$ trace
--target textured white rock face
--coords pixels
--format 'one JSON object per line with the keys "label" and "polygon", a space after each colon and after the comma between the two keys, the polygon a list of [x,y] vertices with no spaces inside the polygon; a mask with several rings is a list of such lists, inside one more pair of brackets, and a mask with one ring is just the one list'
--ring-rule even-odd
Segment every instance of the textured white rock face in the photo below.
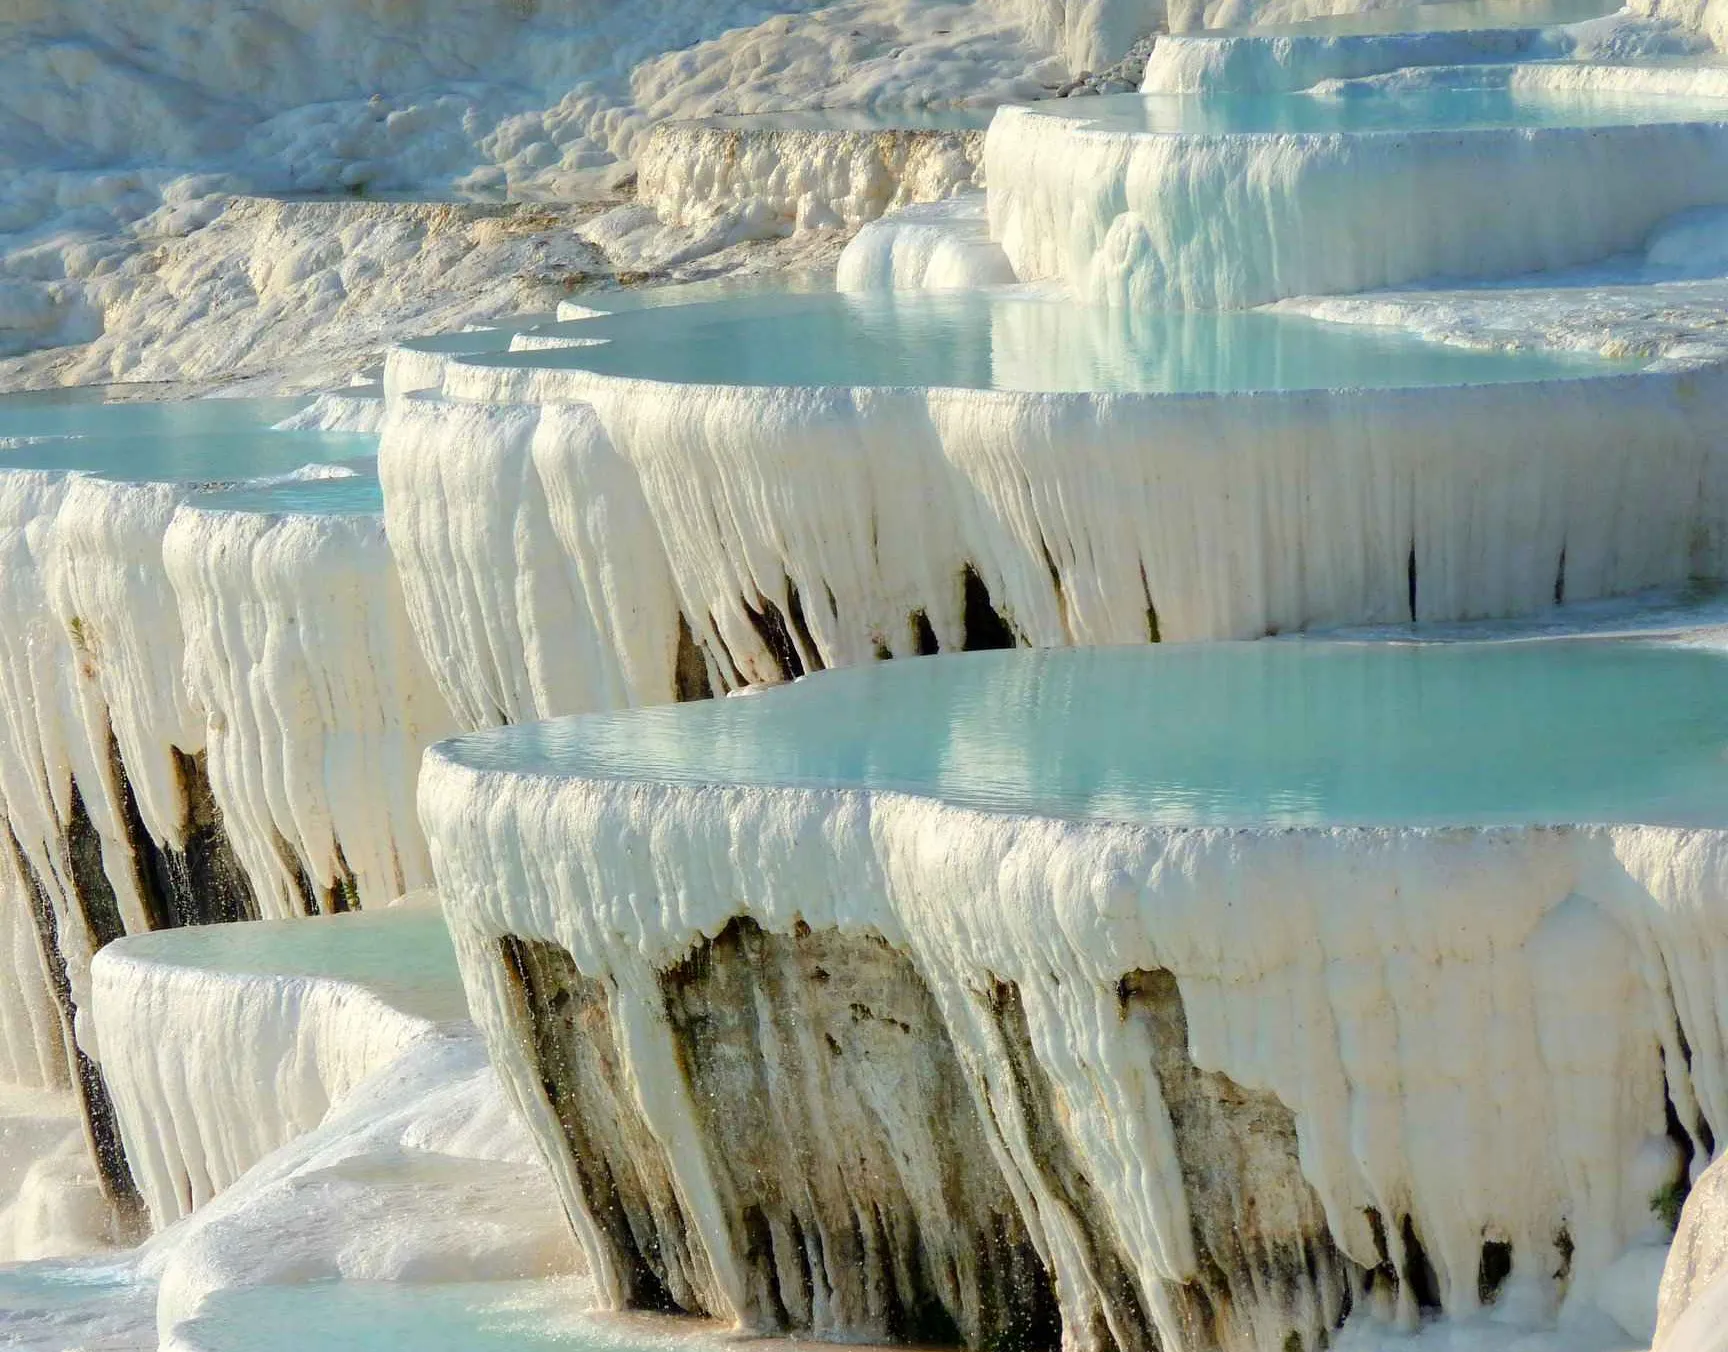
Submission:
{"label": "textured white rock face", "polygon": [[48,984],[36,925],[31,910],[32,896],[10,859],[0,867],[0,970],[6,977],[0,984],[0,1084],[31,1089],[63,1090],[69,1087],[68,1069],[60,1022]]}
{"label": "textured white rock face", "polygon": [[[539,1279],[581,1271],[544,1165],[503,1096],[479,1039],[470,1027],[416,1043],[379,1066],[334,1104],[319,1126],[269,1155],[229,1189],[189,1218],[156,1236],[136,1257],[141,1276],[155,1283],[155,1344],[168,1352],[208,1352],[199,1318],[212,1298],[243,1288],[342,1282],[451,1283]],[[580,1303],[586,1292],[575,1282],[569,1296]]]}
{"label": "textured white rock face", "polygon": [[[66,625],[53,605],[59,518],[70,485],[64,475],[14,470],[0,476],[0,541],[7,563],[0,603],[6,616],[0,672],[6,696],[0,702],[0,734],[6,750],[0,757],[0,783],[8,824],[53,913],[57,948],[76,1007],[87,1003],[89,957],[114,928],[144,924],[144,908],[110,749],[110,720],[105,704],[91,697],[94,677],[93,630]],[[94,915],[78,902],[78,865],[67,846],[68,825],[82,816],[88,825],[85,843],[98,870],[111,881],[114,916]],[[135,617],[147,625],[161,625],[163,616],[146,612]]]}
{"label": "textured white rock face", "polygon": [[[233,850],[244,873],[245,905],[279,917],[339,905],[380,903],[426,882],[424,847],[413,819],[410,788],[419,753],[453,726],[409,628],[392,558],[377,517],[248,514],[183,508],[191,488],[182,484],[126,484],[90,476],[11,471],[0,477],[13,545],[7,603],[17,611],[17,636],[0,663],[7,686],[5,803],[12,828],[59,916],[60,948],[80,1007],[90,951],[115,934],[152,927],[135,851],[149,846],[179,854]],[[93,922],[87,894],[92,869],[113,892],[112,916]],[[66,853],[85,815],[96,856],[76,863]]]}
{"label": "textured white rock face", "polygon": [[1573,44],[1564,30],[1507,28],[1480,31],[1347,35],[1301,34],[1218,36],[1172,34],[1160,39],[1148,59],[1141,87],[1142,93],[1269,92],[1302,90],[1328,79],[1360,78],[1411,67],[1554,59],[1569,55]]}
{"label": "textured white rock face", "polygon": [[[1575,264],[1636,247],[1659,221],[1688,207],[1719,203],[1728,160],[1728,123],[1385,133],[1372,136],[1282,133],[1212,136],[1140,133],[1085,126],[1081,114],[1009,108],[997,116],[985,141],[991,229],[1022,280],[1063,279],[1088,299],[1131,307],[1227,308],[1254,305],[1294,295],[1354,292],[1432,276],[1493,277]],[[1535,65],[1499,73],[1514,89],[1620,87],[1615,75]]]}
{"label": "textured white rock face", "polygon": [[[414,623],[457,718],[468,727],[670,699],[677,689],[680,614],[716,689],[919,650],[918,614],[943,650],[965,644],[964,574],[970,566],[1011,629],[1035,646],[1145,642],[1152,610],[1164,640],[1247,637],[1330,624],[1410,619],[1412,554],[1418,620],[1517,614],[1553,604],[1564,558],[1564,596],[1578,600],[1716,571],[1724,505],[1714,490],[1717,372],[1658,371],[1601,379],[1465,388],[1168,397],[681,386],[453,362],[446,399],[396,400],[380,455],[390,531]],[[761,628],[767,607],[788,616],[802,615],[786,628],[793,667]]]}
{"label": "textured white rock face", "polygon": [[[460,323],[551,301],[536,293],[574,271],[594,272],[594,251],[574,238],[570,203],[617,201],[652,125],[668,119],[792,107],[910,107],[1037,96],[1067,78],[1065,0],[848,0],[828,6],[809,0],[672,0],[622,7],[604,0],[383,0],[315,6],[300,0],[261,0],[238,11],[204,0],[10,0],[0,11],[0,354],[5,387],[117,379],[292,379],[294,389],[326,384],[377,353],[381,335]],[[466,226],[472,210],[346,200],[380,194],[557,204],[499,238]],[[760,228],[715,239],[665,241],[616,265],[635,272],[693,245],[700,254],[760,236]],[[336,202],[235,209],[235,194],[330,195]],[[1091,22],[1076,14],[1075,42],[1088,45]]]}
{"label": "textured white rock face", "polygon": [[210,786],[264,915],[291,916],[308,907],[376,905],[429,883],[429,869],[413,808],[412,787],[422,749],[453,729],[450,716],[414,639],[381,520],[364,516],[265,515],[186,506],[173,517],[160,546],[185,640],[185,685],[204,718]]}
{"label": "textured white rock face", "polygon": [[428,398],[394,399],[379,453],[387,525],[410,616],[449,706],[467,728],[530,720],[556,712],[667,702],[675,697],[679,639],[678,601],[636,469],[612,446],[592,407],[575,403],[538,406],[457,403]]}
{"label": "textured white rock face", "polygon": [[[25,871],[6,853],[0,924],[9,980],[0,993],[0,1076],[17,1083],[63,1085],[76,1073],[105,1187],[124,1213],[132,1195],[102,1079],[90,973],[93,954],[117,937],[166,925],[378,905],[429,880],[429,867],[411,793],[421,749],[454,727],[412,632],[378,517],[280,516],[184,509],[189,484],[125,484],[89,476],[12,469],[0,475],[0,544],[9,565],[1,607],[12,620],[0,652],[3,809]],[[156,1037],[147,1022],[128,1035]]]}
{"label": "textured white rock face", "polygon": [[[714,1276],[705,1298],[740,1317],[751,1305],[743,1253],[729,1246],[725,1203],[678,1071],[660,983],[694,948],[742,914],[770,934],[875,935],[909,959],[934,996],[1026,1222],[1052,1272],[1074,1346],[1110,1304],[1079,1217],[1065,1209],[987,1006],[1003,982],[1014,987],[1062,1149],[1088,1179],[1164,1346],[1207,1346],[1170,1321],[1198,1271],[1196,1225],[1172,1133],[1173,1107],[1143,1024],[1122,1016],[1124,978],[1168,971],[1179,989],[1192,1065],[1290,1110],[1301,1167],[1356,1290],[1358,1320],[1411,1323],[1421,1282],[1413,1238],[1433,1270],[1431,1298],[1456,1317],[1475,1313],[1486,1239],[1511,1246],[1496,1305],[1535,1323],[1587,1309],[1602,1275],[1652,1224],[1651,1179],[1678,1160],[1664,1136],[1668,1102],[1695,1142],[1727,1118],[1716,954],[1724,943],[1728,848],[1720,832],[1646,829],[1175,831],[978,814],[893,794],[601,783],[470,767],[455,749],[429,757],[420,800],[473,1008],[502,1072],[546,1150],[597,1275],[617,1271],[544,1094],[497,943],[506,936],[553,945],[607,991],[622,1083],[656,1136]],[[1267,1318],[1223,1345],[1278,1347],[1279,1314]],[[1307,1319],[1341,1298],[1342,1276],[1317,1278]],[[1397,1275],[1390,1287],[1365,1273],[1385,1265]]]}
{"label": "textured white rock face", "polygon": [[639,196],[667,224],[690,225],[731,210],[750,209],[784,224],[784,228],[856,227],[908,203],[940,201],[959,191],[981,186],[983,132],[926,130],[792,130],[745,128],[680,121],[657,125],[638,158]]}
{"label": "textured white rock face", "polygon": [[[803,0],[661,1],[628,11],[594,0],[550,0],[529,6],[432,0],[309,8],[295,0],[266,0],[235,15],[197,0],[73,0],[65,5],[19,0],[0,12],[1,111],[0,152],[20,173],[0,209],[0,228],[21,229],[53,214],[56,171],[173,166],[114,176],[91,189],[92,205],[131,220],[177,171],[224,175],[229,187],[266,191],[501,190],[568,201],[613,179],[654,121],[784,107],[919,106],[965,98],[1037,97],[1036,71],[1112,61],[1157,21],[1147,0],[965,0],[946,4],[861,0],[825,7]],[[1104,11],[1141,10],[1125,23]]]}
{"label": "textured white rock face", "polygon": [[298,201],[236,196],[209,180],[176,189],[172,200],[137,225],[132,237],[38,266],[48,277],[22,282],[66,303],[88,303],[102,318],[86,344],[0,378],[7,385],[162,380],[193,382],[246,378],[304,388],[343,383],[357,366],[374,357],[384,334],[442,331],[539,304],[550,310],[568,276],[605,270],[597,251],[576,237],[575,228],[590,212],[559,206],[516,207],[346,200]]}
{"label": "textured white rock face", "polygon": [[162,538],[187,487],[173,484],[132,484],[71,474],[54,526],[46,576],[52,610],[84,658],[79,668],[79,695],[93,739],[104,714],[114,737],[140,815],[152,837],[165,848],[184,850],[188,812],[174,752],[195,756],[204,749],[205,732],[182,677],[184,648],[174,595],[162,563]]}
{"label": "textured white rock face", "polygon": [[1695,1181],[1684,1207],[1661,1283],[1659,1320],[1654,1343],[1655,1352],[1721,1352],[1728,1347],[1728,1224],[1728,1169],[1719,1163],[1705,1170]]}
{"label": "textured white rock face", "polygon": [[1701,33],[1719,48],[1728,46],[1728,11],[1716,0],[1633,0],[1629,7],[1633,12],[1676,24],[1683,29]]}
{"label": "textured white rock face", "polygon": [[983,195],[971,194],[932,206],[908,207],[864,226],[843,251],[837,266],[835,289],[848,293],[889,290],[933,290],[970,289],[1007,284],[1017,280],[1005,254],[991,238]]}
{"label": "textured white rock face", "polygon": [[298,430],[338,432],[376,436],[382,422],[384,407],[381,383],[367,383],[320,393],[304,411],[278,424],[279,430]]}
{"label": "textured white rock face", "polygon": [[65,1090],[0,1088],[0,1264],[79,1254],[108,1247],[114,1240],[112,1216],[91,1165],[77,1098]]}
{"label": "textured white rock face", "polygon": [[[330,1109],[370,1075],[465,1012],[449,974],[420,975],[427,963],[405,948],[394,980],[387,953],[373,954],[373,973],[353,961],[286,962],[278,973],[265,962],[236,963],[205,951],[226,938],[188,934],[119,941],[104,948],[94,963],[94,1016],[104,1045],[103,1070],[115,1102],[132,1171],[157,1229],[179,1219],[211,1200],[266,1156],[319,1125]],[[397,928],[437,918],[386,910],[380,914],[296,921],[296,927],[333,927],[315,942],[339,945],[350,930],[352,943],[375,949]],[[267,958],[269,935],[301,946],[278,925],[257,932],[252,955]]]}

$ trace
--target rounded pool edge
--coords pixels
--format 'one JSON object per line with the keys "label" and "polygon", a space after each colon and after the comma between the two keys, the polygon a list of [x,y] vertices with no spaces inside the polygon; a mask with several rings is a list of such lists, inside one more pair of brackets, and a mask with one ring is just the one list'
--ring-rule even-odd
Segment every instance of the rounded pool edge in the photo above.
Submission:
{"label": "rounded pool edge", "polygon": [[[1710,812],[1728,772],[1728,693],[1712,699],[1718,677],[1728,682],[1728,651],[1689,643],[1675,634],[1587,635],[1433,643],[1349,639],[961,653],[828,670],[721,701],[582,715],[458,735],[427,750],[428,780],[447,772],[473,779],[561,785],[601,795],[794,797],[831,803],[905,800],[956,813],[1163,834],[1369,836],[1611,831],[1624,828],[1728,833],[1728,801]],[[980,747],[982,769],[954,772],[949,758],[984,730],[975,722],[987,705],[1011,726],[1011,745],[1059,746],[1083,776],[1072,785],[1024,789]],[[1378,776],[1402,777],[1404,760],[1437,737],[1429,775],[1444,785],[1405,813],[1383,806]],[[1509,791],[1498,773],[1479,772],[1475,748],[1444,732],[1454,722],[1479,739],[1510,735],[1498,758],[1537,763],[1531,783]],[[1619,696],[1654,678],[1672,700],[1644,711],[1634,732],[1608,733]],[[1627,771],[1605,795],[1572,782],[1587,763],[1607,758]],[[1330,764],[1339,782],[1300,810],[1291,794]],[[1359,741],[1368,734],[1372,775],[1327,759]],[[1369,725],[1397,705],[1402,740],[1383,749]],[[883,721],[892,706],[916,729],[926,715],[936,722],[908,742]],[[817,737],[812,762],[794,752],[801,730]],[[1608,739],[1635,735],[1638,756],[1623,757]],[[1171,739],[1165,721],[1212,728]],[[1631,803],[1623,812],[1588,805],[1618,795]],[[768,755],[728,774],[729,757],[756,754]],[[1543,795],[1563,800],[1551,813],[1535,805]],[[1107,686],[1134,697],[1119,710]],[[1125,754],[1139,767],[1123,782]],[[1199,701],[1168,704],[1185,689]],[[1717,742],[1693,744],[1710,727]],[[1238,720],[1248,741],[1234,748]],[[1580,716],[1562,729],[1561,712]]]}

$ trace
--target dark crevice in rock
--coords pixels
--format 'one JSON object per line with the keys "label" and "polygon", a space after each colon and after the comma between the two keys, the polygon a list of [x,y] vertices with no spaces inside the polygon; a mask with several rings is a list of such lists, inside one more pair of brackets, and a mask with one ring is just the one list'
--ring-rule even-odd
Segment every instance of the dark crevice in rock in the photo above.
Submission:
{"label": "dark crevice in rock", "polygon": [[1565,589],[1566,551],[1564,546],[1560,553],[1556,573],[1553,595],[1554,604],[1559,605],[1564,603]]}
{"label": "dark crevice in rock", "polygon": [[962,575],[964,651],[975,651],[1014,648],[1018,640],[1011,626],[993,605],[988,589],[975,569],[968,565]]}
{"label": "dark crevice in rock", "polygon": [[1035,1056],[1019,989],[1010,983],[998,982],[985,998],[989,1016],[998,1032],[1015,1088],[1016,1099],[1033,1158],[1038,1162],[1042,1181],[1068,1213],[1084,1249],[1083,1260],[1095,1286],[1101,1307],[1099,1325],[1093,1328],[1071,1330],[1071,1342],[1115,1352],[1160,1352],[1159,1342],[1130,1260],[1112,1234],[1103,1202],[1081,1166],[1061,1128],[1057,1097]]}
{"label": "dark crevice in rock", "polygon": [[174,748],[176,774],[186,812],[183,821],[184,850],[169,850],[158,844],[144,823],[117,747],[111,740],[110,755],[121,798],[120,807],[148,925],[152,930],[254,919],[259,915],[250,881],[235,854],[223,828],[210,785],[203,754],[189,755]]}
{"label": "dark crevice in rock", "polygon": [[71,808],[65,830],[74,898],[80,910],[93,950],[104,946],[126,932],[116,892],[106,870],[101,839],[89,815],[80,787],[75,780],[72,785]]}
{"label": "dark crevice in rock", "polygon": [[1140,575],[1143,593],[1146,601],[1147,638],[1149,643],[1158,643],[1162,641],[1160,623],[1156,607],[1151,594],[1149,581],[1143,562],[1140,567]]}
{"label": "dark crevice in rock", "polygon": [[[1713,1132],[1702,1111],[1697,1111],[1692,1125],[1698,1146],[1706,1158],[1713,1158],[1715,1143]],[[1688,1074],[1692,1072],[1693,1052],[1681,1021],[1676,1016],[1672,1025],[1680,1056]],[[1674,1105],[1665,1064],[1663,1068],[1665,1100],[1668,1113],[1674,1118],[1679,1117]],[[1683,1147],[1689,1157],[1693,1147],[1690,1138]]]}
{"label": "dark crevice in rock", "polygon": [[685,702],[711,698],[713,694],[707,663],[685,616],[680,612],[678,642],[674,672],[676,699]]}
{"label": "dark crevice in rock", "polygon": [[824,669],[824,664],[820,656],[819,648],[809,627],[799,588],[787,579],[788,617],[791,634],[798,644],[802,653],[806,654],[805,664],[808,671],[819,671]]}
{"label": "dark crevice in rock", "polygon": [[1407,559],[1407,597],[1409,620],[1414,624],[1417,619],[1417,606],[1418,584],[1416,550],[1413,541]]}
{"label": "dark crevice in rock", "polygon": [[191,755],[174,750],[178,780],[186,806],[184,851],[167,853],[173,901],[181,924],[206,924],[258,919],[259,913],[251,884],[224,830],[210,784],[204,753]]}
{"label": "dark crevice in rock", "polygon": [[1363,1274],[1333,1243],[1322,1203],[1301,1171],[1294,1115],[1273,1093],[1245,1089],[1221,1073],[1199,1070],[1190,1057],[1185,1009],[1173,974],[1160,970],[1133,972],[1121,982],[1123,1018],[1143,1023],[1154,1051],[1155,1067],[1172,1124],[1192,1222],[1201,1275],[1167,1293],[1170,1305],[1182,1323],[1185,1347],[1246,1352],[1260,1345],[1258,1329],[1282,1327],[1304,1349],[1323,1345],[1349,1312],[1349,1292]]}
{"label": "dark crevice in rock", "polygon": [[115,1212],[118,1243],[139,1243],[148,1232],[145,1209],[128,1164],[113,1104],[99,1067],[77,1046],[74,1032],[76,1012],[55,910],[40,878],[8,826],[5,842],[27,887],[38,952],[56,1010],[62,1044],[78,1095],[85,1136],[104,1195]]}
{"label": "dark crevice in rock", "polygon": [[1374,1266],[1359,1273],[1358,1289],[1363,1296],[1371,1298],[1384,1293],[1389,1304],[1395,1303],[1400,1278],[1397,1266],[1390,1252],[1387,1231],[1382,1213],[1374,1207],[1364,1208],[1364,1214],[1369,1226],[1375,1248],[1376,1258]]}
{"label": "dark crevice in rock", "polygon": [[663,995],[708,1163],[730,1221],[728,1241],[746,1275],[746,1322],[756,1328],[866,1339],[1005,1349],[1052,1347],[1060,1335],[1054,1292],[993,1155],[935,1000],[907,958],[879,940],[799,927],[793,935],[771,934],[746,919],[737,919],[661,977]]}
{"label": "dark crevice in rock", "polygon": [[[779,668],[782,677],[790,681],[806,674],[804,664],[786,618],[775,604],[765,597],[759,595],[755,606],[745,606],[745,612],[763,643]],[[793,600],[788,607],[795,607],[796,591],[791,592]]]}
{"label": "dark crevice in rock", "polygon": [[1671,1231],[1676,1228],[1679,1216],[1691,1187],[1690,1165],[1694,1155],[1694,1138],[1685,1125],[1675,1104],[1664,1066],[1664,1101],[1666,1134],[1675,1147],[1679,1163],[1674,1177],[1648,1201],[1653,1212],[1660,1215]]}
{"label": "dark crevice in rock", "polygon": [[915,653],[919,656],[936,655],[940,650],[940,645],[932,625],[926,612],[921,609],[912,613],[911,620]]}
{"label": "dark crevice in rock", "polygon": [[340,914],[361,910],[361,904],[357,877],[348,865],[338,844],[336,851],[336,876],[326,894],[327,906],[330,913]]}
{"label": "dark crevice in rock", "polygon": [[1477,1278],[1478,1298],[1483,1305],[1491,1304],[1497,1299],[1500,1289],[1511,1272],[1513,1264],[1513,1251],[1510,1242],[1495,1240],[1485,1240],[1482,1246]]}
{"label": "dark crevice in rock", "polygon": [[1421,1241],[1412,1216],[1406,1213],[1402,1221],[1401,1231],[1404,1253],[1404,1267],[1400,1277],[1408,1287],[1415,1304],[1420,1310],[1439,1312],[1442,1306],[1438,1277]]}
{"label": "dark crevice in rock", "polygon": [[1042,555],[1055,599],[1060,623],[1065,634],[1068,632],[1068,600],[1060,569],[1050,549],[1048,541],[1041,537],[1040,544]]}
{"label": "dark crevice in rock", "polygon": [[319,915],[322,889],[317,886],[300,859],[298,854],[286,839],[278,831],[274,839],[275,848],[286,872],[293,880],[294,890],[302,914],[309,917]]}
{"label": "dark crevice in rock", "polygon": [[708,1313],[700,1292],[713,1289],[706,1258],[679,1201],[665,1153],[643,1116],[623,1069],[608,984],[581,975],[568,953],[554,945],[508,937],[501,941],[503,960],[519,1002],[516,1025],[525,1032],[546,1100],[559,1122],[583,1205],[606,1244],[628,1308],[671,1313]]}

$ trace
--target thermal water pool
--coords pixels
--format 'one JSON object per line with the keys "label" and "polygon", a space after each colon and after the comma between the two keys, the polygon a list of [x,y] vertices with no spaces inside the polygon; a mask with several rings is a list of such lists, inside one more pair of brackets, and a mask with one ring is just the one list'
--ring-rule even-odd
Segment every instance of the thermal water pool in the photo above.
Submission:
{"label": "thermal water pool", "polygon": [[383,500],[374,460],[355,461],[347,467],[355,472],[297,479],[204,492],[189,500],[189,506],[196,510],[310,516],[377,516],[383,512]]}
{"label": "thermal water pool", "polygon": [[709,1322],[686,1319],[598,1318],[582,1313],[593,1294],[583,1281],[440,1284],[355,1282],[243,1288],[219,1293],[176,1330],[173,1352],[295,1352],[312,1345],[324,1352],[368,1352],[380,1348],[412,1349],[416,1352],[679,1352],[711,1352],[727,1334]]}
{"label": "thermal water pool", "polygon": [[1288,135],[1304,136],[1571,129],[1722,123],[1728,120],[1728,99],[1693,100],[1636,88],[1547,86],[1496,79],[1495,67],[1482,74],[1460,70],[1452,81],[1429,84],[1342,80],[1291,93],[1156,94],[1122,95],[1089,100],[1081,109],[1065,107],[1059,113],[1043,104],[1028,105],[1024,111],[1035,115],[1058,116],[1087,132],[1193,136]]}
{"label": "thermal water pool", "polygon": [[105,949],[102,961],[110,972],[118,965],[286,983],[299,978],[354,986],[372,994],[389,1007],[421,1019],[438,1022],[466,1018],[466,1009],[449,936],[436,903],[422,903],[316,918],[198,926],[130,936]]}
{"label": "thermal water pool", "polygon": [[0,450],[0,470],[75,471],[129,483],[234,482],[288,475],[312,465],[338,464],[371,454],[378,440],[366,434],[316,431],[277,431],[268,427],[192,433],[166,427],[145,433],[71,435]]}
{"label": "thermal water pool", "polygon": [[927,387],[1034,392],[1189,393],[1440,386],[1529,381],[1634,370],[1641,363],[1609,361],[1575,353],[1478,350],[1429,342],[1397,330],[1320,323],[1267,313],[1125,312],[996,289],[980,293],[761,294],[599,317],[557,327],[581,345],[474,356],[474,365],[531,369],[578,369],[609,377],[701,386]]}
{"label": "thermal water pool", "polygon": [[1716,650],[1610,640],[1437,645],[1297,643],[977,653],[829,672],[750,697],[527,725],[445,742],[436,754],[472,767],[591,780],[912,794],[978,810],[1183,826],[1441,826],[1595,822],[1728,823],[1728,657]]}
{"label": "thermal water pool", "polygon": [[1611,14],[1619,7],[1611,0],[1430,0],[1426,3],[1392,5],[1275,23],[1185,31],[1174,36],[1183,41],[1243,37],[1345,37],[1391,34],[1452,33],[1491,30],[1529,30],[1581,22]]}
{"label": "thermal water pool", "polygon": [[207,436],[251,430],[264,430],[302,410],[309,401],[301,397],[169,400],[123,397],[133,393],[126,386],[58,388],[19,394],[0,395],[0,438],[87,436]]}

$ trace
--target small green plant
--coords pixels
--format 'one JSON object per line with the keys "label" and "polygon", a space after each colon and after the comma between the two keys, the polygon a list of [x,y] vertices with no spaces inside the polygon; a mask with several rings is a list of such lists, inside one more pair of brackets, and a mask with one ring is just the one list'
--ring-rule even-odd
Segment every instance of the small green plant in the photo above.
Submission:
{"label": "small green plant", "polygon": [[1659,1217],[1670,1232],[1676,1230],[1689,1189],[1687,1182],[1683,1178],[1672,1181],[1650,1196],[1649,1205],[1652,1213]]}

